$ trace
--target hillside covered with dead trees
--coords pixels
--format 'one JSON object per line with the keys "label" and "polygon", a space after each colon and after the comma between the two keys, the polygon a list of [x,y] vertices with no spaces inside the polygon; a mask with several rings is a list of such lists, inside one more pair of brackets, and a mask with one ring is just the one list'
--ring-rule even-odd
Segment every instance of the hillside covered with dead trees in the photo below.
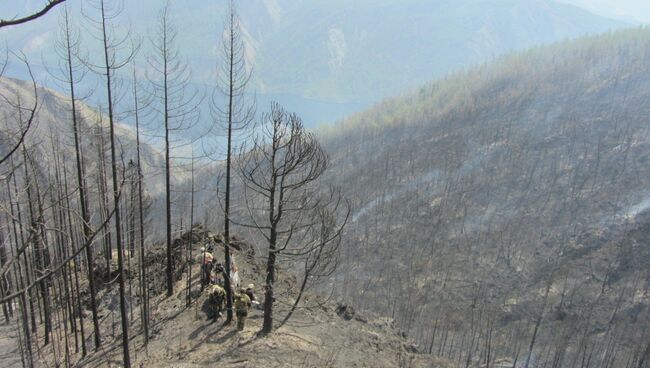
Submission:
{"label": "hillside covered with dead trees", "polygon": [[[59,27],[50,31],[54,53],[38,61],[15,49],[0,53],[0,328],[0,359],[6,367],[197,367],[201,366],[278,367],[650,368],[650,29],[641,28],[612,32],[528,49],[442,78],[334,124],[308,129],[300,116],[278,103],[258,104],[254,59],[263,35],[250,33],[250,13],[240,18],[238,1],[228,0],[222,29],[201,50],[211,57],[212,71],[194,70],[184,47],[187,22],[168,1],[151,13],[156,25],[143,34],[128,27],[120,0],[84,0],[81,10],[64,1],[48,1],[35,12],[1,20],[0,29],[13,29],[56,15]],[[548,1],[533,1],[518,10],[552,9],[553,29],[565,24],[560,9],[588,23],[587,13]],[[355,95],[354,81],[338,79],[317,93]],[[330,28],[329,53],[344,57],[340,29]],[[279,23],[285,9],[277,3],[264,2],[264,10]],[[400,74],[385,75],[396,85],[411,85],[421,71],[404,70],[409,79],[398,82]],[[316,80],[296,74],[290,85],[317,87]],[[598,18],[598,30],[621,23]],[[375,78],[355,69],[360,81]],[[46,69],[48,79],[37,78]]]}
{"label": "hillside covered with dead trees", "polygon": [[648,64],[650,33],[646,28],[614,33],[541,47],[430,84],[405,97],[392,99],[321,132],[336,171],[326,181],[343,186],[345,195],[354,199],[351,220],[343,237],[343,261],[332,288],[341,299],[354,298],[356,306],[390,316],[429,352],[455,361],[458,366],[494,366],[496,359],[506,359],[512,367],[647,367],[650,362],[650,289],[649,214],[650,104],[650,70]]}

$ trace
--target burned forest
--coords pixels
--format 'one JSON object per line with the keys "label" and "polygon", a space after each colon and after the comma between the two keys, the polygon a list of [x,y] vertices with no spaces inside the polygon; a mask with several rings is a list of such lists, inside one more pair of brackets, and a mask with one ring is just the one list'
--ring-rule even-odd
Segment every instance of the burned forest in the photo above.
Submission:
{"label": "burned forest", "polygon": [[0,232],[0,364],[4,367],[279,367],[650,368],[650,28],[650,7],[642,1],[524,0],[407,0],[311,1],[289,0],[213,1],[43,0],[0,4]]}

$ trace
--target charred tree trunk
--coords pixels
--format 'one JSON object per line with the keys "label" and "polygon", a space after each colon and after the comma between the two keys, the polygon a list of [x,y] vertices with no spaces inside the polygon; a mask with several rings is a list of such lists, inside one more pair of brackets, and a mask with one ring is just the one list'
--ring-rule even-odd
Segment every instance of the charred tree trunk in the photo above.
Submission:
{"label": "charred tree trunk", "polygon": [[[66,60],[68,84],[71,102],[71,116],[74,140],[76,167],[77,188],[79,195],[79,202],[83,231],[83,244],[87,243],[91,235],[89,207],[87,201],[87,196],[85,182],[85,171],[83,166],[82,151],[82,146],[80,134],[80,129],[77,117],[77,112],[75,88],[73,68],[73,59],[72,51],[74,46],[70,36],[70,30],[67,9],[64,14],[65,25]],[[90,297],[90,304],[92,315],[94,334],[95,351],[98,351],[101,345],[101,337],[100,333],[96,299],[96,292],[94,276],[94,260],[92,246],[90,245],[85,247],[85,252],[87,267],[88,286]],[[83,342],[83,348],[85,356],[85,342]]]}
{"label": "charred tree trunk", "polygon": [[118,271],[119,293],[122,336],[123,362],[126,368],[130,368],[131,364],[130,362],[128,328],[128,318],[126,308],[125,295],[124,265],[120,205],[120,188],[118,180],[118,169],[115,136],[115,129],[113,105],[113,94],[112,75],[115,68],[114,61],[114,57],[109,56],[109,50],[112,55],[115,51],[115,46],[109,43],[104,0],[100,0],[101,21],[102,41],[103,41],[104,71],[106,79],[106,85],[109,125],[110,127],[110,141],[111,161],[115,224],[115,230],[118,264]]}
{"label": "charred tree trunk", "polygon": [[139,215],[138,215],[140,262],[141,316],[143,328],[145,346],[148,345],[149,333],[148,300],[148,289],[145,259],[144,234],[144,223],[143,194],[142,183],[143,179],[141,163],[140,131],[139,126],[139,115],[138,84],[134,68],[133,72],[134,86],[134,95],[135,117],[136,128],[137,180],[138,202]]}

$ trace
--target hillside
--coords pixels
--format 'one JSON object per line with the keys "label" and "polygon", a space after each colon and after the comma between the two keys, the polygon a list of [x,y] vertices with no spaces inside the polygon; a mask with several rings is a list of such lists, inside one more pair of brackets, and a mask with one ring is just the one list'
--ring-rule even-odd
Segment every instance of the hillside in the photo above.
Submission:
{"label": "hillside", "polygon": [[[505,53],[541,44],[623,27],[627,24],[597,16],[576,7],[547,0],[387,0],[333,1],[253,0],[239,3],[248,57],[254,72],[250,90],[255,91],[262,105],[271,100],[277,100],[298,113],[310,124],[334,121],[389,96],[394,96],[427,81],[478,63],[489,61]],[[203,85],[214,79],[217,43],[221,31],[225,2],[206,3],[199,0],[185,0],[171,3],[175,23],[179,31],[180,52],[193,66],[194,83]],[[55,12],[36,23],[0,32],[0,39],[6,39],[9,49],[25,51],[30,58],[51,65],[57,65],[51,48],[55,37],[52,30],[57,28],[57,17]],[[161,4],[158,0],[125,2],[123,25],[130,23],[134,33],[143,35],[157,27],[156,15]],[[5,11],[11,14],[19,12],[23,5],[5,4]],[[94,51],[92,31],[84,40],[86,46]],[[35,62],[39,81],[49,75]],[[80,3],[69,1],[77,13]],[[140,60],[143,69],[146,64],[144,56]],[[142,46],[146,51],[149,47],[146,41]],[[75,24],[88,26],[80,20]]]}
{"label": "hillside", "polygon": [[275,31],[260,42],[255,54],[262,92],[289,93],[319,99],[343,101],[374,101],[398,93],[432,79],[474,64],[490,60],[506,52],[589,33],[598,33],[623,26],[623,24],[593,15],[576,7],[545,1],[498,1],[470,0],[454,1],[394,0],[370,1],[350,1],[309,2],[279,1],[285,21],[277,26]]}
{"label": "hillside", "polygon": [[[151,336],[147,347],[143,344],[139,293],[135,287],[132,295],[129,290],[128,302],[132,334],[131,343],[132,365],[140,367],[201,367],[218,365],[224,367],[411,367],[415,368],[450,367],[449,362],[418,352],[417,347],[395,327],[394,321],[367,313],[358,313],[352,308],[310,293],[304,295],[302,306],[286,324],[267,337],[259,337],[255,334],[261,329],[262,311],[254,309],[250,313],[245,330],[238,333],[234,324],[224,327],[222,318],[212,323],[207,316],[207,291],[201,294],[199,272],[200,248],[213,234],[196,225],[191,244],[189,231],[174,241],[174,251],[182,252],[188,244],[194,256],[191,273],[193,302],[189,307],[185,305],[188,272],[180,255],[177,259],[178,275],[174,295],[170,297],[164,296],[164,250],[153,248],[148,255],[148,271],[151,282],[149,290],[151,301]],[[83,358],[76,354],[71,357],[73,366],[96,367],[121,367],[122,357],[119,342],[119,312],[116,301],[118,296],[117,285],[107,283],[100,286],[99,299],[102,332],[105,342],[102,349]],[[242,282],[246,284],[254,283],[259,297],[264,278],[264,264],[253,256],[257,246],[233,237],[232,244],[236,244],[240,251],[234,250]],[[283,318],[296,295],[297,281],[281,269],[278,276],[283,282],[276,284],[277,296],[276,318]],[[21,366],[16,349],[17,338],[14,325],[1,325],[0,330],[0,356],[7,367]],[[50,356],[44,359],[36,357],[35,367],[44,367],[53,363]],[[128,272],[128,284],[137,282],[137,272]],[[223,247],[218,247],[214,255],[223,260]]]}
{"label": "hillside", "polygon": [[[0,291],[6,323],[0,327],[0,359],[5,365],[68,366],[130,366],[129,348],[134,366],[279,366],[527,368],[594,367],[650,368],[650,63],[650,29],[638,28],[541,46],[445,77],[402,96],[392,98],[317,133],[330,160],[296,123],[285,134],[306,134],[288,142],[283,132],[264,138],[237,133],[233,177],[225,179],[219,153],[193,160],[190,176],[187,155],[200,146],[220,144],[219,132],[191,132],[203,140],[190,148],[187,137],[174,130],[170,192],[164,193],[160,148],[161,107],[144,99],[143,118],[151,129],[144,133],[144,194],[138,192],[134,134],[122,72],[115,72],[117,162],[112,163],[124,185],[110,194],[107,122],[101,111],[81,103],[79,112],[90,217],[90,230],[80,214],[69,106],[66,95],[38,86],[40,107],[25,144],[4,167],[0,229]],[[621,26],[572,7],[541,0],[369,1],[253,0],[240,9],[251,64],[259,71],[250,86],[266,93],[337,104],[361,104],[406,89],[420,81],[527,46]],[[273,288],[275,331],[265,338],[257,336],[263,314],[255,309],[244,332],[206,321],[207,294],[197,291],[201,248],[212,241],[223,259],[222,227],[227,234],[244,282]],[[194,27],[179,39],[201,73],[193,83],[206,83],[215,64],[206,40],[220,29],[212,17],[223,10],[220,3],[201,7],[198,0],[186,0],[176,18],[181,29],[192,22],[210,22],[210,28]],[[32,102],[30,83],[4,77],[0,81],[0,152],[14,143],[27,111],[14,105]],[[33,53],[47,53],[51,29],[22,28],[24,45]],[[155,22],[148,0],[132,16],[138,34]],[[257,125],[254,134],[281,124],[283,113]],[[293,319],[283,327],[280,321],[305,289]],[[151,342],[143,344],[144,321],[151,321]],[[285,146],[271,154],[247,149]],[[347,219],[341,242],[337,228]],[[247,175],[255,177],[245,189],[242,184]],[[88,101],[104,98],[100,89]],[[339,187],[347,200],[337,200]]]}
{"label": "hillside", "polygon": [[[444,361],[418,352],[412,341],[400,335],[391,319],[356,313],[351,309],[308,292],[303,306],[288,323],[268,337],[260,338],[256,336],[262,325],[262,311],[253,309],[248,319],[246,329],[238,334],[234,325],[223,327],[220,320],[215,323],[207,321],[205,310],[206,297],[202,296],[189,308],[184,308],[186,274],[176,287],[177,293],[171,298],[157,298],[152,314],[153,321],[157,321],[152,340],[147,348],[139,348],[137,352],[139,365],[146,367],[199,367],[215,365],[230,367],[392,367],[400,366],[421,367],[445,367]],[[235,252],[243,284],[256,284],[259,297],[264,280],[264,264],[259,259],[246,257],[246,253],[257,246],[241,242],[242,252]],[[278,321],[285,315],[298,287],[296,280],[282,270],[278,277],[282,282],[276,285],[278,299],[275,314]],[[88,366],[104,366],[112,360],[119,363],[121,359],[121,352],[116,348],[115,354],[88,359]],[[193,279],[195,291],[199,287],[198,268],[196,264]],[[223,260],[223,253],[219,250],[214,255]]]}
{"label": "hillside", "polygon": [[[615,1],[607,0],[561,0],[563,2],[579,6],[598,14],[607,14],[611,17],[615,17],[616,19],[629,20],[646,23],[650,20],[650,4],[645,2],[638,2],[634,0],[619,0]],[[616,7],[611,6],[616,3]]]}
{"label": "hillside", "polygon": [[[57,145],[66,156],[74,154],[74,138],[72,132],[71,111],[70,98],[61,93],[38,85],[37,89],[39,105],[35,120],[26,138],[27,145],[36,150],[34,154],[44,168],[53,166],[52,144]],[[78,116],[80,120],[80,132],[86,144],[85,152],[88,156],[89,170],[95,171],[97,159],[90,157],[97,156],[97,135],[100,125],[105,136],[108,132],[108,120],[106,115],[100,116],[98,109],[93,108],[82,102],[78,102]],[[158,149],[144,142],[142,151],[143,165],[143,170],[148,173],[146,183],[147,189],[154,195],[158,195],[164,188],[161,181],[156,179],[156,174],[163,166],[163,157]],[[11,101],[21,100],[24,108],[29,107],[33,104],[33,88],[30,82],[0,76],[0,93]],[[132,126],[117,122],[116,127],[116,134],[119,146],[124,150],[125,160],[135,159],[136,133]],[[0,114],[6,117],[0,124],[2,133],[15,131],[17,124],[17,109],[8,103],[3,103],[0,107]],[[109,144],[107,136],[104,149],[108,150]],[[3,142],[9,141],[9,137],[3,137]]]}
{"label": "hillside", "polygon": [[[74,141],[71,118],[70,98],[51,89],[37,86],[39,104],[35,119],[25,139],[29,154],[35,162],[44,189],[53,183],[48,182],[55,168],[70,170],[75,166]],[[110,147],[108,119],[106,115],[78,100],[77,104],[83,155],[86,167],[86,179],[90,186],[95,186],[101,178],[99,174],[103,165],[109,174],[105,178],[107,185],[111,185],[110,164]],[[149,204],[148,225],[154,235],[164,228],[161,209],[164,204],[164,156],[156,145],[147,143],[153,134],[149,131],[142,131],[141,136],[141,149],[142,169],[144,176],[144,188]],[[18,110],[13,104],[21,100],[24,109],[33,105],[33,88],[30,82],[0,76],[0,95],[10,101],[0,105],[0,114],[5,118],[0,121],[0,146],[3,152],[14,144],[19,131],[18,126],[19,117]],[[129,166],[129,161],[136,161],[136,132],[132,126],[118,121],[116,125],[116,137],[117,154],[120,161],[119,169]],[[181,165],[174,167],[172,184],[182,189],[190,174]],[[92,212],[99,211],[100,194],[93,192],[90,199]],[[69,178],[71,186],[74,179],[72,170]],[[22,119],[26,119],[26,111],[24,110]],[[101,157],[106,160],[102,165]]]}
{"label": "hillside", "polygon": [[650,321],[650,263],[648,202],[650,179],[650,68],[646,58],[650,49],[650,30],[639,29],[542,47],[429,84],[406,97],[389,100],[320,133],[332,155],[331,183],[340,184],[355,202],[353,221],[346,234],[347,256],[337,284],[341,299],[360,294],[355,305],[396,317],[401,327],[430,351],[454,360],[480,363],[503,357],[521,363],[529,356],[533,365],[556,360],[559,365],[575,367],[578,361],[624,367],[628,358],[640,367],[648,364],[647,326]]}

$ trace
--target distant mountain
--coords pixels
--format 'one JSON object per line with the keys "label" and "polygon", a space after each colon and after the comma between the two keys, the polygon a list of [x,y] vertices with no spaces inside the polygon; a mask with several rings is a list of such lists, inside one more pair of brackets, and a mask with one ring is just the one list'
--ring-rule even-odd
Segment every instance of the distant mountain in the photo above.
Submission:
{"label": "distant mountain", "polygon": [[[392,315],[430,351],[450,358],[483,359],[489,353],[523,363],[532,340],[534,367],[549,355],[556,357],[558,366],[575,367],[590,345],[601,351],[588,366],[600,365],[603,359],[613,366],[625,366],[625,359],[637,359],[633,366],[646,366],[650,346],[640,342],[650,326],[650,122],[650,29],[614,33],[535,49],[430,84],[405,97],[392,99],[321,132],[333,164],[329,182],[340,185],[356,205],[345,239],[346,255],[334,289],[342,299],[358,297],[357,306]],[[468,339],[484,341],[494,334],[493,347],[468,345]]]}
{"label": "distant mountain", "polygon": [[[410,0],[404,1],[384,0],[336,1],[275,1],[278,14],[271,31],[256,37],[256,32],[251,32],[256,56],[257,75],[260,88],[262,92],[287,93],[318,99],[341,101],[372,101],[401,92],[422,82],[471,65],[489,60],[510,51],[590,33],[598,33],[623,26],[624,24],[595,16],[576,7],[538,0],[464,0],[444,1]],[[256,18],[245,18],[245,26],[250,27],[256,23]]]}
{"label": "distant mountain", "polygon": [[642,0],[559,0],[562,2],[572,4],[583,8],[598,14],[613,18],[640,23],[648,23],[650,20],[650,3]]}
{"label": "distant mountain", "polygon": [[[326,0],[252,0],[238,3],[250,62],[254,69],[254,79],[250,90],[256,91],[262,107],[270,100],[277,100],[301,114],[309,124],[332,121],[386,97],[396,95],[427,81],[478,63],[489,61],[505,53],[541,44],[624,27],[625,23],[600,17],[576,7],[547,0]],[[209,2],[195,0],[171,1],[173,19],[178,28],[181,51],[193,64],[195,83],[209,84],[215,73],[217,43],[222,28],[225,2]],[[55,65],[54,54],[50,51],[58,21],[55,12],[31,24],[0,32],[0,38],[6,38],[11,49],[22,49],[39,62],[42,55],[48,64]],[[133,33],[143,35],[156,28],[156,17],[162,2],[156,0],[126,1],[123,21],[132,23]],[[10,5],[4,10],[9,14],[17,13],[22,6]],[[92,32],[84,32],[86,45],[92,41]],[[79,9],[74,9],[75,18],[81,23]],[[78,8],[79,4],[70,1],[71,6]]]}

